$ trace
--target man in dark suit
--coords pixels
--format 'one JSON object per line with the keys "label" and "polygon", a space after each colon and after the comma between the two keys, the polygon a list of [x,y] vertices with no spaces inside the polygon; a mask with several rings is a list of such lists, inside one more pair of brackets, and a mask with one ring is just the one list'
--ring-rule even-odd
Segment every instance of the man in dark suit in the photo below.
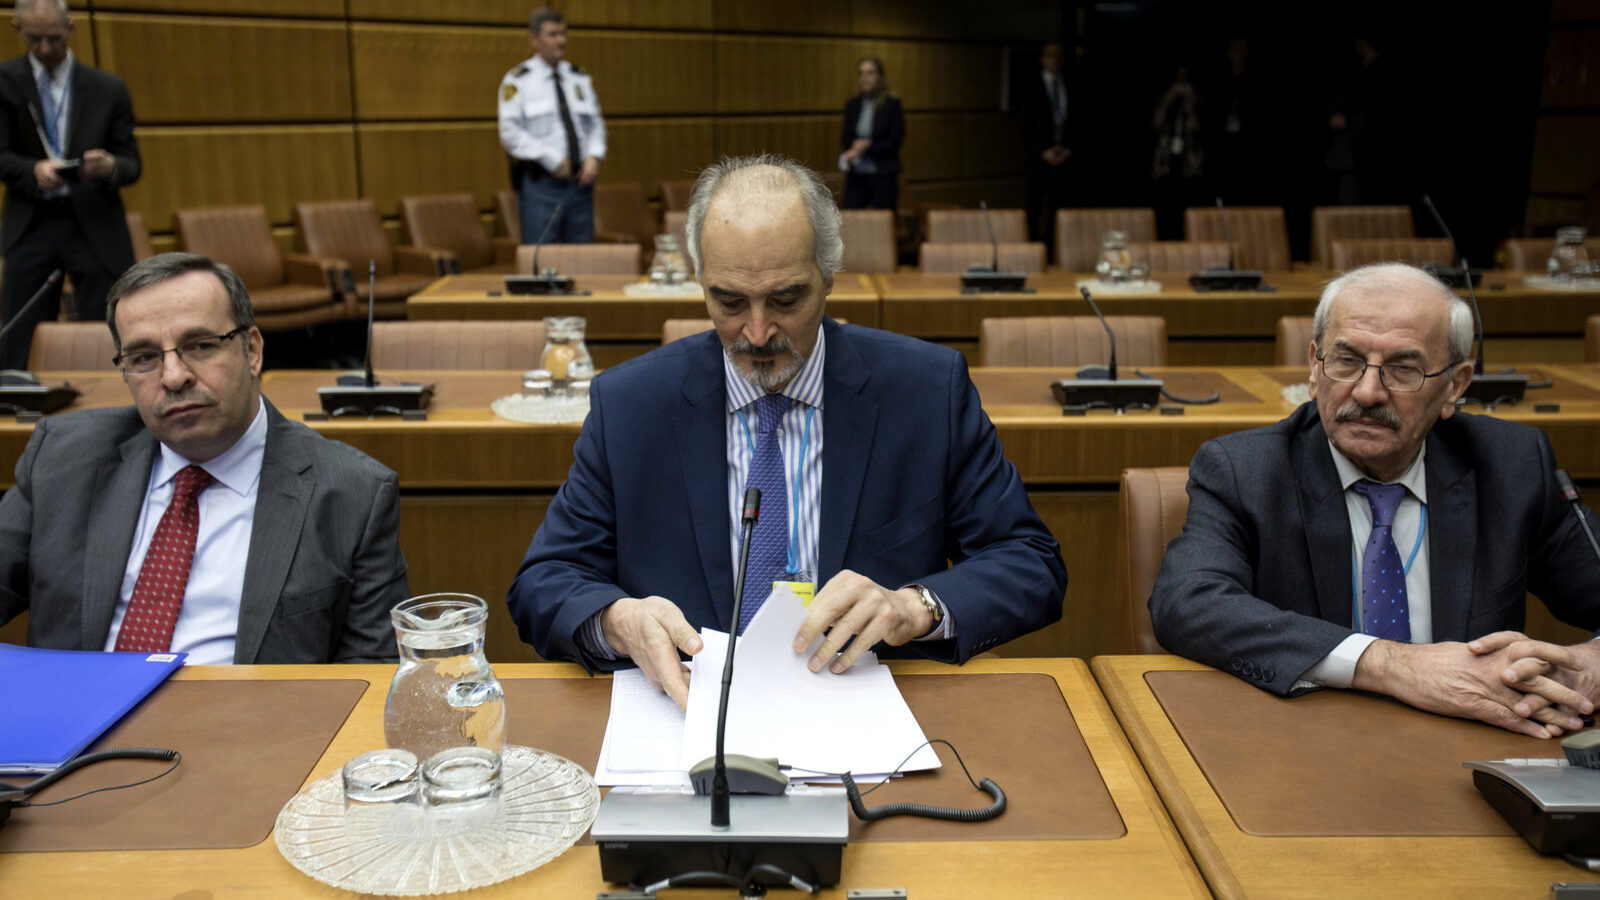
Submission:
{"label": "man in dark suit", "polygon": [[1424,271],[1392,263],[1355,270],[1330,283],[1317,308],[1309,353],[1311,401],[1275,426],[1225,436],[1203,444],[1191,463],[1185,532],[1168,546],[1150,604],[1152,623],[1161,645],[1285,696],[1320,687],[1349,687],[1383,693],[1429,711],[1480,720],[1541,738],[1577,728],[1600,699],[1600,642],[1565,648],[1521,636],[1526,592],[1534,592],[1564,621],[1589,629],[1600,627],[1600,563],[1556,485],[1553,451],[1540,430],[1483,416],[1456,414],[1456,403],[1471,379],[1472,315],[1462,301]]}
{"label": "man in dark suit", "polygon": [[288,421],[259,395],[263,343],[243,284],[232,270],[198,255],[171,252],[138,263],[111,287],[109,298],[112,332],[135,407],[72,412],[41,420],[16,468],[16,485],[0,499],[0,624],[27,609],[29,645],[53,648],[188,652],[191,663],[308,663],[394,660],[396,653],[388,611],[408,594],[405,564],[397,542],[397,478],[393,472],[348,446],[326,440],[298,423]]}
{"label": "man in dark suit", "polygon": [[1059,41],[1045,43],[1040,52],[1041,70],[1036,78],[1024,79],[1018,88],[1018,116],[1024,151],[1029,239],[1045,243],[1054,252],[1054,219],[1056,210],[1071,203],[1073,160],[1071,127],[1077,112],[1070,108],[1064,73],[1064,49]]}
{"label": "man in dark suit", "polygon": [[778,580],[820,586],[793,645],[814,670],[844,671],[869,647],[890,656],[918,655],[954,663],[1059,618],[1066,578],[1057,543],[1036,516],[956,352],[893,334],[834,323],[823,308],[843,253],[837,208],[817,175],[787,159],[760,157],[725,161],[703,172],[688,213],[687,245],[703,284],[715,332],[681,340],[597,376],[572,469],[535,536],[507,599],[523,636],[544,656],[608,670],[634,664],[682,705],[688,690],[679,655],[699,653],[698,627],[729,627],[742,493],[766,480],[743,601],[746,621]]}
{"label": "man in dark suit", "polygon": [[[55,268],[63,268],[72,279],[76,317],[87,322],[103,318],[107,288],[134,260],[119,188],[138,180],[141,166],[129,93],[121,79],[78,62],[67,47],[74,25],[63,0],[23,0],[17,4],[13,23],[28,49],[28,54],[0,63],[0,179],[6,187],[3,211],[0,215],[0,247],[5,263],[0,292],[4,318],[8,325]],[[56,287],[10,332],[0,350],[0,368],[26,368],[32,332],[38,321],[55,316],[61,289]]]}

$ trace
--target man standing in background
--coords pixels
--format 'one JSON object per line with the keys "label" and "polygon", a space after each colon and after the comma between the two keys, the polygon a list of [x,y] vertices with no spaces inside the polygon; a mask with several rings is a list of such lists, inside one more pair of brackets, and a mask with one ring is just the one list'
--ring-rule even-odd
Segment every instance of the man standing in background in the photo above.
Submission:
{"label": "man standing in background", "polygon": [[1054,218],[1057,209],[1068,204],[1069,182],[1072,158],[1070,143],[1068,98],[1064,80],[1064,51],[1061,42],[1051,41],[1042,47],[1040,53],[1041,70],[1038,79],[1022,85],[1019,109],[1020,126],[1024,145],[1029,239],[1045,243],[1048,248],[1053,248]]}
{"label": "man standing in background", "polygon": [[[0,230],[5,266],[0,285],[0,308],[8,325],[55,268],[63,268],[73,281],[75,318],[86,321],[103,320],[108,287],[133,263],[132,245],[118,188],[139,179],[141,167],[130,97],[122,79],[78,62],[67,45],[75,26],[64,0],[22,0],[16,4],[13,25],[27,48],[27,54],[0,64],[0,179],[6,187]],[[12,332],[0,348],[0,368],[25,368],[34,327],[59,307],[60,287],[55,287]]]}
{"label": "man standing in background", "polygon": [[501,142],[511,159],[511,179],[519,200],[519,216],[523,242],[588,243],[594,241],[593,186],[606,152],[606,131],[591,77],[565,60],[567,37],[564,16],[551,7],[539,7],[529,17],[529,40],[536,54],[506,74],[499,91],[499,130]]}

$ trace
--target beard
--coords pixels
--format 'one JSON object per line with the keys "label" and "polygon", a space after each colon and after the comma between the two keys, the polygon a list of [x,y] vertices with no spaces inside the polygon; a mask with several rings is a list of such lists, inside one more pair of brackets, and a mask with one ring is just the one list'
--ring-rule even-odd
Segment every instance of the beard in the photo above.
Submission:
{"label": "beard", "polygon": [[[779,335],[771,339],[765,346],[757,347],[741,336],[725,348],[725,353],[733,364],[735,369],[747,382],[764,391],[770,391],[781,387],[789,382],[800,370],[806,361],[804,355],[794,349],[792,342],[785,336]],[[738,353],[757,353],[768,353],[776,357],[787,353],[789,362],[780,364],[783,360],[761,361],[750,359],[748,370],[733,356]]]}

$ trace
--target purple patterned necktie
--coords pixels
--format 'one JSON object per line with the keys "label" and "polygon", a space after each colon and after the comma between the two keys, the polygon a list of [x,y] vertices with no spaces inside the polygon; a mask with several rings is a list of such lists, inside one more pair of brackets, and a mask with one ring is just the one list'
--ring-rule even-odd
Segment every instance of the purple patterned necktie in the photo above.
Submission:
{"label": "purple patterned necktie", "polygon": [[778,394],[764,394],[756,403],[757,420],[756,447],[750,466],[747,487],[761,490],[760,514],[752,535],[740,614],[740,633],[744,630],[771,591],[773,582],[781,580],[787,561],[788,537],[788,512],[781,442],[778,427],[784,414],[792,404],[791,398]]}
{"label": "purple patterned necktie", "polygon": [[1351,489],[1367,498],[1373,517],[1373,526],[1364,553],[1362,571],[1362,629],[1364,633],[1383,639],[1409,643],[1411,639],[1408,604],[1405,582],[1405,566],[1392,535],[1393,521],[1406,489],[1400,484],[1379,484],[1366,479],[1352,485]]}

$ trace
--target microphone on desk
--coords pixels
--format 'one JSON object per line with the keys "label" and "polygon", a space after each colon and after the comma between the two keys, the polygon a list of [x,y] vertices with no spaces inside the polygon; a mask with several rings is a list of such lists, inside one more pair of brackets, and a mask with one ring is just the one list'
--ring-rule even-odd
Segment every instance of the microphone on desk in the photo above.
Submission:
{"label": "microphone on desk", "polygon": [[560,295],[573,293],[574,283],[573,278],[559,275],[553,268],[548,272],[541,271],[539,264],[539,254],[554,225],[558,221],[565,206],[576,194],[580,188],[578,180],[574,177],[572,186],[556,205],[534,243],[531,275],[506,275],[505,284],[507,293],[522,295]]}
{"label": "microphone on desk", "polygon": [[1513,403],[1523,400],[1532,376],[1516,374],[1512,371],[1492,374],[1485,371],[1484,346],[1484,326],[1475,290],[1476,278],[1461,274],[1473,272],[1465,255],[1460,254],[1455,239],[1429,196],[1425,193],[1421,199],[1437,225],[1450,241],[1453,254],[1461,261],[1459,270],[1429,265],[1423,267],[1425,271],[1444,282],[1448,287],[1467,290],[1474,319],[1475,336],[1477,347],[1474,372],[1470,383],[1462,395],[1462,400],[1475,402],[1487,408],[1509,402]]}
{"label": "microphone on desk", "polygon": [[373,258],[369,263],[369,288],[363,375],[338,375],[335,385],[317,388],[324,415],[328,417],[359,415],[369,418],[381,414],[397,415],[403,418],[423,418],[433,392],[433,385],[411,384],[379,385],[373,368],[372,351],[376,302],[376,262]]}
{"label": "microphone on desk", "polygon": [[985,201],[980,199],[980,206],[990,239],[992,251],[991,265],[987,268],[975,263],[962,273],[962,288],[964,292],[1020,292],[1026,290],[1026,273],[1013,271],[1000,271],[998,253],[999,244],[990,214]]}
{"label": "microphone on desk", "polygon": [[1210,268],[1190,276],[1189,281],[1192,288],[1198,292],[1256,290],[1262,289],[1262,273],[1258,270],[1240,270],[1235,268],[1235,243],[1229,220],[1222,200],[1219,195],[1215,200],[1220,222],[1228,245],[1228,261],[1226,269]]}
{"label": "microphone on desk", "polygon": [[735,575],[734,594],[730,621],[728,647],[722,674],[717,725],[714,770],[711,786],[711,825],[715,828],[729,827],[729,799],[731,793],[727,773],[725,747],[726,721],[735,657],[735,651],[742,609],[742,596],[748,568],[749,550],[752,534],[759,515],[761,492],[756,488],[748,488],[744,495],[741,514],[741,536],[739,565]]}
{"label": "microphone on desk", "polygon": [[1130,407],[1147,408],[1158,405],[1163,384],[1162,380],[1140,377],[1121,381],[1118,376],[1116,335],[1085,285],[1078,289],[1102,325],[1108,337],[1109,347],[1109,366],[1104,370],[1094,366],[1087,366],[1080,369],[1074,378],[1058,380],[1051,385],[1053,395],[1063,408],[1063,413],[1080,412],[1089,408],[1111,408],[1120,411]]}
{"label": "microphone on desk", "polygon": [[[16,414],[19,418],[32,417],[57,410],[69,404],[79,396],[79,391],[67,384],[50,386],[42,385],[34,375],[26,371],[10,370],[0,373],[0,413]],[[56,269],[49,274],[44,282],[0,329],[0,343],[28,317],[29,313],[42,302],[44,297],[63,281],[64,273],[62,269]]]}

